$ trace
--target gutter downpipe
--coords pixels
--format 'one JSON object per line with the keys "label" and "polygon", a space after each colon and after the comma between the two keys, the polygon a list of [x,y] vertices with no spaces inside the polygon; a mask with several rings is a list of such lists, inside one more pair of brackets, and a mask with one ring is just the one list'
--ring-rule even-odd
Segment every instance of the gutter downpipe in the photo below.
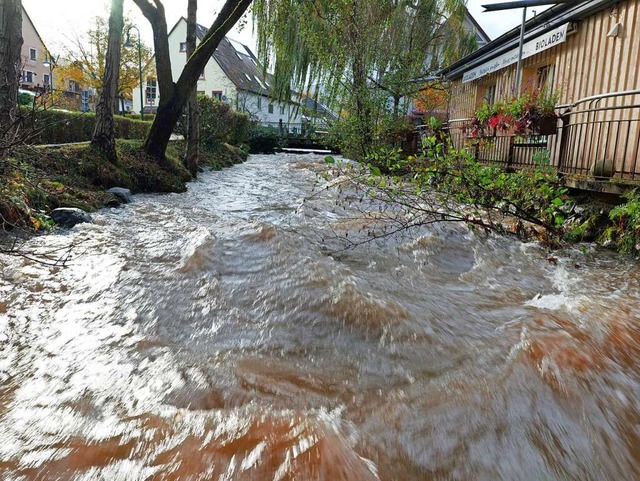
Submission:
{"label": "gutter downpipe", "polygon": [[517,66],[515,91],[515,95],[519,96],[521,88],[522,78],[523,46],[524,42],[525,30],[527,7],[523,7],[523,12],[519,44],[519,50]]}

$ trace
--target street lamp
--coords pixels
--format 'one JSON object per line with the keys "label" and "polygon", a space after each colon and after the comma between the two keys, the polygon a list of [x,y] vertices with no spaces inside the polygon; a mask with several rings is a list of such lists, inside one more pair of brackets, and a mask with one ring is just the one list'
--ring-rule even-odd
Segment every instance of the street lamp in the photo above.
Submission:
{"label": "street lamp", "polygon": [[137,31],[138,37],[138,49],[139,71],[140,92],[141,112],[141,120],[144,120],[144,106],[143,85],[142,56],[141,41],[141,37],[139,29],[135,26],[130,26],[127,30],[126,36],[126,40],[124,46],[126,48],[132,48],[135,46],[131,40],[130,32],[133,28]]}

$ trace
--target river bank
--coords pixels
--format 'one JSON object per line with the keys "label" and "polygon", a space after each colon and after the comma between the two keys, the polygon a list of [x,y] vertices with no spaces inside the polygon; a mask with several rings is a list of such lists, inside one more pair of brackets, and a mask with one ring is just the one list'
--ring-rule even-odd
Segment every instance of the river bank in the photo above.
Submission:
{"label": "river bank", "polygon": [[[103,207],[117,205],[121,200],[106,191],[111,187],[127,188],[134,193],[153,193],[186,192],[186,183],[193,179],[181,162],[184,149],[184,141],[171,142],[168,148],[166,161],[160,163],[148,157],[141,149],[142,141],[117,140],[118,162],[112,163],[90,147],[89,143],[54,146],[26,146],[16,149],[4,168],[3,183],[0,187],[0,220],[3,230],[10,231],[14,226],[23,232],[37,232],[50,225],[48,214],[53,210],[60,207],[78,208],[91,213]],[[200,152],[200,166],[219,169],[243,162],[247,157],[246,151],[223,143],[217,150]]]}

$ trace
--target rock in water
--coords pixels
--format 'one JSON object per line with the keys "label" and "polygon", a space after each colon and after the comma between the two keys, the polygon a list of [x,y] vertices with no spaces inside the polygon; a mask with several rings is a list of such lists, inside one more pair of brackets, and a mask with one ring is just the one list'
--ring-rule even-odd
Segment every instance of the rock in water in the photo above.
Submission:
{"label": "rock in water", "polygon": [[119,187],[115,187],[107,190],[108,193],[110,193],[119,199],[123,203],[127,204],[133,202],[133,197],[131,191],[128,189]]}
{"label": "rock in water", "polygon": [[51,212],[50,216],[56,224],[70,228],[80,223],[91,223],[92,219],[90,215],[84,211],[76,208],[57,208]]}

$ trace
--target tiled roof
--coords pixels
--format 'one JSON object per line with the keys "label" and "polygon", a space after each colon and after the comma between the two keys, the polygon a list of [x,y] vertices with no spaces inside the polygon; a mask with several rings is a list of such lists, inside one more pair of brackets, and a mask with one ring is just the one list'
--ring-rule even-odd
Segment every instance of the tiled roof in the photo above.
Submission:
{"label": "tiled roof", "polygon": [[[227,76],[234,84],[238,89],[267,96],[272,93],[273,80],[272,76],[268,74],[263,74],[262,68],[253,52],[246,45],[224,36],[213,55],[214,58]],[[197,36],[201,41],[206,34],[208,29],[199,24],[197,27]]]}

